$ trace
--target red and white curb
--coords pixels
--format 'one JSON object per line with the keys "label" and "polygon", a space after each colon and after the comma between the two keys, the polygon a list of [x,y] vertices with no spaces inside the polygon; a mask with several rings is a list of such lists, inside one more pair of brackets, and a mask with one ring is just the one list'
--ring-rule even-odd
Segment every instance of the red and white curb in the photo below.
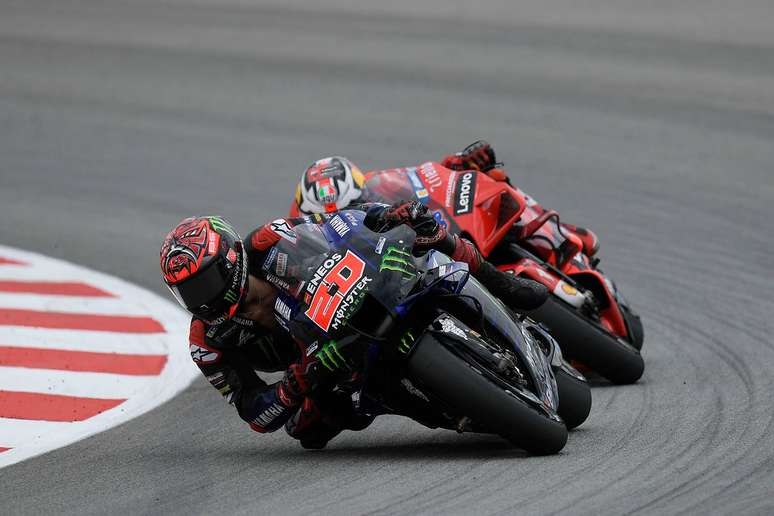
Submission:
{"label": "red and white curb", "polygon": [[189,317],[176,305],[150,292],[117,278],[66,262],[0,245],[0,468],[77,441],[134,418],[165,402],[187,387],[199,373],[189,357],[187,342]]}

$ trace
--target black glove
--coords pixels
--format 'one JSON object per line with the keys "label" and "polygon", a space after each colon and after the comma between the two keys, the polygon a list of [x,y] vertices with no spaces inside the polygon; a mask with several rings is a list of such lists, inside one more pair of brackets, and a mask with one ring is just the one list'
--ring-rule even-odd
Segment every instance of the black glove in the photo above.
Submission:
{"label": "black glove", "polygon": [[445,228],[435,219],[426,206],[414,200],[410,201],[401,201],[394,204],[384,212],[383,216],[393,227],[402,224],[408,224],[417,234],[414,249],[416,253],[421,254],[445,241],[449,236]]}
{"label": "black glove", "polygon": [[313,380],[313,376],[308,370],[303,368],[300,364],[293,363],[286,371],[278,386],[278,393],[282,402],[289,406],[297,406],[301,404],[303,400],[313,389],[316,384]]}
{"label": "black glove", "polygon": [[500,165],[497,161],[495,153],[491,145],[483,140],[479,140],[468,146],[461,152],[447,156],[442,160],[441,164],[445,167],[450,169],[459,171],[464,170],[474,170],[486,173]]}

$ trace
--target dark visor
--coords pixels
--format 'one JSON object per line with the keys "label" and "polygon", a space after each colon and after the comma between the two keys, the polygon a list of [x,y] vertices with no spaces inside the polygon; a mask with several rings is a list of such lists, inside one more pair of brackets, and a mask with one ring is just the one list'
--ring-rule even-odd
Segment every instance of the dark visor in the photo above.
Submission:
{"label": "dark visor", "polygon": [[173,293],[184,306],[190,310],[198,310],[205,305],[211,309],[215,307],[210,306],[217,303],[230,285],[229,273],[224,266],[223,259],[217,259],[200,272],[176,285],[170,287]]}

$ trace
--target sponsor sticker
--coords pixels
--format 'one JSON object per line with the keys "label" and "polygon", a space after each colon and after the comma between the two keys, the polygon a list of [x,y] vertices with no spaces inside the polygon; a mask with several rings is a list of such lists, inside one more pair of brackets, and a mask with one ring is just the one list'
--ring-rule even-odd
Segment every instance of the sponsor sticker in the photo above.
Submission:
{"label": "sponsor sticker", "polygon": [[424,177],[425,183],[429,189],[430,193],[443,186],[443,181],[442,179],[433,165],[433,164],[428,162],[421,165],[419,170],[420,174]]}
{"label": "sponsor sticker", "polygon": [[343,299],[335,313],[332,326],[333,330],[338,330],[343,323],[350,317],[359,306],[368,289],[368,284],[372,282],[372,278],[365,276],[353,287],[347,296]]}
{"label": "sponsor sticker", "polygon": [[289,292],[291,290],[291,286],[289,282],[271,273],[267,273],[265,280],[271,283],[279,288]]}
{"label": "sponsor sticker", "polygon": [[293,244],[297,244],[297,237],[291,226],[289,224],[286,219],[277,219],[270,224],[270,229],[279,236]]}
{"label": "sponsor sticker", "polygon": [[292,313],[291,307],[286,304],[281,298],[277,297],[275,304],[275,310],[276,314],[283,318],[286,321],[290,321]]}
{"label": "sponsor sticker", "polygon": [[270,251],[265,260],[263,265],[263,269],[266,270],[270,270],[271,267],[278,255],[278,252],[277,248],[273,247]]}
{"label": "sponsor sticker", "polygon": [[409,178],[413,188],[418,201],[423,204],[426,204],[430,196],[428,191],[417,174],[416,168],[407,168],[407,174]]}
{"label": "sponsor sticker", "polygon": [[452,199],[454,194],[455,188],[455,179],[457,175],[456,170],[450,173],[448,181],[445,199],[445,207],[450,208],[452,204]]}
{"label": "sponsor sticker", "polygon": [[569,295],[573,296],[578,294],[578,292],[576,288],[562,281],[561,286],[562,290]]}
{"label": "sponsor sticker", "polygon": [[189,349],[193,361],[197,363],[206,364],[216,363],[220,358],[220,353],[214,350],[209,349],[190,342]]}
{"label": "sponsor sticker", "polygon": [[455,322],[451,319],[447,318],[442,318],[444,319],[440,319],[441,328],[444,333],[452,334],[461,338],[467,341],[468,337],[464,330],[458,327]]}
{"label": "sponsor sticker", "polygon": [[276,271],[276,275],[281,277],[285,276],[287,271],[288,255],[282,252],[277,253]]}
{"label": "sponsor sticker", "polygon": [[381,255],[385,244],[386,242],[386,238],[384,237],[380,237],[378,242],[375,248],[375,253]]}
{"label": "sponsor sticker", "polygon": [[472,213],[476,190],[477,176],[475,172],[466,172],[461,174],[457,182],[455,190],[454,216],[464,215]]}
{"label": "sponsor sticker", "polygon": [[342,238],[348,234],[352,230],[338,214],[329,221],[330,227]]}

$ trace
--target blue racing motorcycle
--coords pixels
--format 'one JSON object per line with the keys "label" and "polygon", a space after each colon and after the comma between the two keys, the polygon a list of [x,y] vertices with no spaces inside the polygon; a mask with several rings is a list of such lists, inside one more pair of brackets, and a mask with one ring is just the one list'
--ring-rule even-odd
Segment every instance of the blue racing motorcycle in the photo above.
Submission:
{"label": "blue racing motorcycle", "polygon": [[559,346],[541,325],[511,312],[468,273],[467,267],[434,250],[418,258],[411,253],[416,234],[406,225],[378,234],[365,227],[363,212],[344,210],[321,225],[308,224],[294,227],[294,235],[279,242],[272,269],[285,285],[277,300],[276,313],[305,350],[309,370],[316,376],[351,394],[361,415],[399,414],[432,428],[493,433],[534,454],[557,454],[566,444],[569,429],[579,426],[588,416],[591,405],[590,389],[584,377],[563,359]]}

